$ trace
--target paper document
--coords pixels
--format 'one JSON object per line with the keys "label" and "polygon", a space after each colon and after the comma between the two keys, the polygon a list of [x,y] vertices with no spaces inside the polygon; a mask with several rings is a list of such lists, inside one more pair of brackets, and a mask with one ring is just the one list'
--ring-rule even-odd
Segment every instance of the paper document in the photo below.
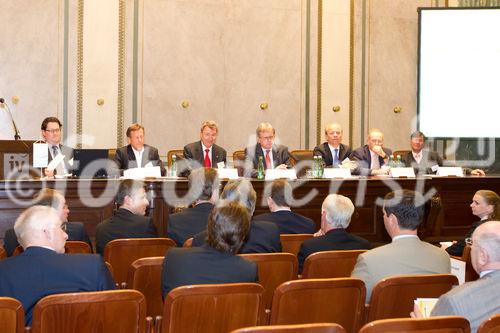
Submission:
{"label": "paper document", "polygon": [[428,318],[430,315],[434,307],[438,300],[438,298],[417,298],[414,302],[418,307],[420,311],[424,318]]}
{"label": "paper document", "polygon": [[33,167],[36,168],[42,168],[47,166],[48,162],[48,145],[45,143],[33,143]]}
{"label": "paper document", "polygon": [[62,154],[58,154],[58,155],[54,157],[50,163],[48,164],[47,168],[50,172],[51,171],[55,170],[60,163],[63,162],[65,156]]}

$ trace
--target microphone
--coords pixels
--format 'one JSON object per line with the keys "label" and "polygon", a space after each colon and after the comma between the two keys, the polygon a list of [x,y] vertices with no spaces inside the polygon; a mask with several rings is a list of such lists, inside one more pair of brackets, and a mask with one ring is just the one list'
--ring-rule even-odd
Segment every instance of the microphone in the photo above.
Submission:
{"label": "microphone", "polygon": [[9,113],[14,130],[15,134],[14,135],[14,139],[16,140],[20,140],[21,138],[20,133],[13,118],[12,113],[7,103],[5,103],[5,99],[4,98],[0,98],[0,107],[3,108],[5,106]]}

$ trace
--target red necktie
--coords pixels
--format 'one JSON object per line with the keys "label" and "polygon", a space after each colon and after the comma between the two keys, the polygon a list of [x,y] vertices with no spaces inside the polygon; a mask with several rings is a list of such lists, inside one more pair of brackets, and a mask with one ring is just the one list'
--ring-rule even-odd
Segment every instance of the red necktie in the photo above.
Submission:
{"label": "red necktie", "polygon": [[266,160],[266,169],[271,169],[272,167],[271,159],[270,158],[270,150],[268,149],[264,150],[266,151],[265,162]]}
{"label": "red necktie", "polygon": [[210,149],[205,149],[205,150],[204,167],[209,168],[211,168],[211,162],[209,157],[209,153]]}

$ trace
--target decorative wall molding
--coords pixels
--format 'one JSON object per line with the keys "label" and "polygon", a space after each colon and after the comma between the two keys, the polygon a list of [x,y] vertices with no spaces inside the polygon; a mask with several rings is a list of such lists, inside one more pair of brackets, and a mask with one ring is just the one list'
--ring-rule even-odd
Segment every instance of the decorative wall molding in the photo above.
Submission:
{"label": "decorative wall molding", "polygon": [[82,139],[83,117],[83,56],[84,30],[83,32],[84,24],[84,0],[78,0],[77,32],[77,88],[76,119],[76,147],[81,149],[82,145]]}
{"label": "decorative wall molding", "polygon": [[318,0],[318,23],[317,27],[318,31],[317,52],[318,57],[317,60],[317,103],[316,126],[316,145],[320,145],[322,123],[321,125],[322,111],[322,50],[323,41],[322,43],[323,33],[323,0]]}
{"label": "decorative wall molding", "polygon": [[125,0],[119,0],[119,5],[118,48],[118,85],[117,108],[117,131],[116,136],[117,140],[117,147],[123,146],[124,117],[124,110],[125,76],[125,7]]}

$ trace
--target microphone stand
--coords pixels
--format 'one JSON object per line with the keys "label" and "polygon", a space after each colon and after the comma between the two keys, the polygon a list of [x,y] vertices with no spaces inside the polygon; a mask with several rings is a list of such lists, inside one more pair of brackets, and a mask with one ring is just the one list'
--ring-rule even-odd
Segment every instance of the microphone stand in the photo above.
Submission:
{"label": "microphone stand", "polygon": [[0,106],[5,106],[7,109],[9,113],[11,120],[15,133],[14,137],[16,141],[21,139],[20,133],[17,127],[15,122],[10,108],[3,98],[0,98]]}

